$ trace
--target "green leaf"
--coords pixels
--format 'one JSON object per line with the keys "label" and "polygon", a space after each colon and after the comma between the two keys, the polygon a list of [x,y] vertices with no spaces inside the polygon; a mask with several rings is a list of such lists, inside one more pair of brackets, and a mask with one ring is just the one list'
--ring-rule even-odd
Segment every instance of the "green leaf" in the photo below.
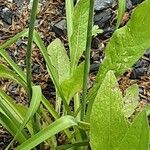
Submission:
{"label": "green leaf", "polygon": [[18,83],[24,87],[26,90],[26,87],[25,82],[21,79],[11,70],[5,66],[4,65],[0,65],[0,77],[10,79]]}
{"label": "green leaf", "polygon": [[128,128],[128,124],[124,117],[122,110],[123,104],[123,99],[121,91],[120,91],[118,86],[119,86],[113,72],[109,71],[106,75],[105,79],[104,79],[96,97],[92,108],[92,111],[90,119],[90,142],[92,149],[93,150],[115,150],[118,145],[122,140]]}
{"label": "green leaf", "polygon": [[79,0],[77,4],[74,9],[73,18],[73,33],[71,37],[70,43],[71,49],[70,47],[70,52],[71,68],[71,74],[73,71],[77,66],[79,60],[82,54],[86,47],[87,33],[88,26],[89,12],[90,1],[86,0]]}
{"label": "green leaf", "polygon": [[144,53],[150,46],[150,27],[149,29],[150,23],[150,16],[148,12],[149,12],[150,8],[150,2],[149,0],[145,0],[144,2],[137,7],[132,15],[130,20],[127,24],[127,25],[122,28],[116,30],[106,48],[105,53],[105,57],[103,62],[100,67],[100,69],[97,76],[97,82],[102,81],[106,74],[109,70],[114,70],[114,71],[117,76],[121,75],[133,65]]}
{"label": "green leaf", "polygon": [[53,81],[55,86],[56,86],[58,93],[62,100],[66,110],[68,113],[69,114],[73,115],[72,114],[72,113],[69,106],[68,105],[66,100],[64,96],[61,88],[59,82],[56,77],[56,73],[51,61],[47,52],[46,47],[45,47],[43,42],[39,34],[37,33],[39,32],[34,31],[34,41],[39,48],[46,62],[46,64],[49,70]]}
{"label": "green leaf", "polygon": [[34,115],[37,111],[39,107],[42,97],[42,94],[40,86],[33,86],[32,89],[32,97],[29,108],[28,109],[24,118],[24,121],[23,122],[16,133],[16,134],[13,139],[7,147],[8,150],[9,148],[14,141],[25,127],[26,125],[29,121],[30,120],[32,119]]}
{"label": "green leaf", "polygon": [[139,103],[139,89],[137,84],[135,84],[131,86],[126,90],[126,94],[124,98],[124,103],[123,112],[126,118],[129,118],[135,111],[135,110],[137,107]]}
{"label": "green leaf", "polygon": [[99,26],[98,25],[94,25],[92,29],[92,34],[95,38],[98,34],[103,33],[103,30],[99,28]]}
{"label": "green leaf", "polygon": [[117,30],[120,25],[122,21],[123,16],[125,12],[126,6],[126,0],[118,0],[119,4],[118,5],[118,10],[117,19],[116,28]]}
{"label": "green leaf", "polygon": [[33,148],[42,142],[53,136],[61,131],[62,131],[70,127],[77,125],[76,121],[73,117],[69,116],[65,116],[61,118],[55,121],[55,122],[43,129],[41,131],[34,135],[29,139],[22,144],[15,149],[17,150],[29,150]]}
{"label": "green leaf", "polygon": [[[23,106],[19,104],[16,104],[11,97],[9,97],[6,93],[1,90],[0,91],[0,108],[4,111],[2,112],[0,113],[3,113],[4,112],[16,126],[19,128],[19,126],[22,122],[23,123],[24,118],[27,110],[26,107]],[[31,134],[32,134],[32,128],[31,123],[28,123],[27,126],[28,129]]]}
{"label": "green leaf", "polygon": [[0,52],[2,48],[3,49],[4,49],[8,47],[15,42],[20,38],[28,35],[28,29],[24,29],[23,31],[17,34],[8,40],[4,43],[0,45]]}
{"label": "green leaf", "polygon": [[[150,23],[150,16],[148,12],[149,12],[150,6],[150,0],[146,0],[138,6],[137,7],[132,15],[130,20],[127,24],[127,25],[117,30],[116,30],[106,48],[105,53],[105,57],[100,67],[98,74],[97,73],[96,83],[90,91],[88,95],[88,100],[91,104],[90,105],[89,112],[95,98],[98,90],[106,74],[109,70],[113,70],[114,71],[116,76],[120,76],[121,75],[127,70],[132,67],[135,62],[139,59],[150,46],[150,27],[149,29]],[[138,23],[141,22],[143,23]]]}
{"label": "green leaf", "polygon": [[62,82],[61,87],[63,91],[64,95],[66,99],[67,100],[69,101],[77,92],[81,91],[83,83],[84,66],[84,63],[80,64],[74,71],[74,72],[72,76],[70,76],[70,78]]}
{"label": "green leaf", "polygon": [[[6,128],[9,133],[13,136],[15,136],[16,132],[17,132],[18,128],[14,123],[14,122],[9,119],[6,115],[0,112],[0,125],[1,123],[3,127]],[[17,138],[17,140],[20,142],[18,143],[22,143],[28,139],[22,134],[24,133],[20,133]]]}
{"label": "green leaf", "polygon": [[148,150],[149,148],[148,149],[149,141],[149,126],[147,117],[146,112],[147,111],[144,111],[140,113],[134,121],[131,126],[127,132],[120,145],[118,150]]}
{"label": "green leaf", "polygon": [[[70,62],[65,49],[62,43],[59,39],[56,39],[52,42],[51,42],[47,49],[49,56],[49,57],[51,60],[51,61],[56,73],[56,77],[59,82],[60,83],[66,79],[68,79],[70,75]],[[50,75],[51,77],[51,74]]]}
{"label": "green leaf", "polygon": [[[21,33],[19,33],[12,38],[10,39],[6,42],[0,46],[0,54],[5,60],[14,70],[22,80],[26,82],[26,76],[25,74],[19,66],[13,61],[9,55],[9,54],[3,49],[8,47],[15,42],[20,38],[25,36],[26,38],[28,35],[28,29],[23,30]],[[53,107],[43,95],[42,98],[42,102],[43,104],[52,115],[55,119],[58,119],[59,117],[58,113],[55,111]],[[33,39],[37,42],[39,41],[35,39],[37,38]]]}

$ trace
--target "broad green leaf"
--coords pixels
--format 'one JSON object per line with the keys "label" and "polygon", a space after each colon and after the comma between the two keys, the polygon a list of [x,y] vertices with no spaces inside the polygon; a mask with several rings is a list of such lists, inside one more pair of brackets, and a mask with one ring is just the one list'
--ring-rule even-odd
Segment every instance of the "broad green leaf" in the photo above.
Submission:
{"label": "broad green leaf", "polygon": [[83,79],[84,67],[84,63],[80,64],[74,71],[74,72],[72,76],[70,76],[70,78],[62,82],[61,87],[63,91],[65,97],[68,101],[72,99],[71,98],[78,92],[81,91],[83,83]]}
{"label": "broad green leaf", "polygon": [[135,110],[137,107],[139,103],[139,90],[138,85],[135,84],[131,86],[126,90],[126,94],[124,98],[124,103],[123,112],[126,118],[129,118],[135,111]]}
{"label": "broad green leaf", "polygon": [[148,149],[149,141],[149,126],[147,117],[146,112],[147,111],[144,111],[140,113],[134,121],[131,126],[127,132],[120,145],[118,149],[119,150],[148,150],[149,148]]}
{"label": "broad green leaf", "polygon": [[120,25],[122,21],[123,16],[125,12],[126,6],[126,0],[118,0],[118,10],[117,19],[116,28],[117,30]]}
{"label": "broad green leaf", "polygon": [[[67,53],[61,41],[62,40],[56,39],[52,42],[51,42],[47,49],[50,60],[51,60],[55,75],[56,80],[60,82],[58,83],[61,84],[64,80],[69,78],[70,74],[70,63],[69,59],[67,55]],[[57,91],[56,94],[57,92],[56,97],[56,111],[60,113],[61,107],[61,98],[59,96]],[[47,67],[48,72],[51,77],[52,78],[49,68]]]}
{"label": "broad green leaf", "polygon": [[73,117],[69,116],[65,116],[63,117],[62,117],[51,124],[45,128],[41,130],[41,131],[34,135],[26,141],[16,148],[16,150],[29,150],[33,148],[42,142],[53,136],[61,131],[62,131],[70,127],[77,125],[76,121]]}
{"label": "broad green leaf", "polygon": [[[15,136],[16,132],[17,132],[18,128],[14,123],[14,122],[9,119],[6,115],[0,112],[0,124],[2,124],[2,126],[6,129],[7,129],[8,132],[13,136]],[[17,138],[17,141],[18,139],[19,143],[22,143],[28,139],[22,134],[24,133],[20,133]]]}
{"label": "broad green leaf", "polygon": [[73,33],[70,40],[70,47],[71,45],[70,52],[71,68],[71,74],[73,71],[77,66],[79,60],[82,54],[86,47],[87,33],[88,26],[89,12],[90,1],[88,0],[79,0],[77,4],[74,9],[73,18]]}
{"label": "broad green leaf", "polygon": [[51,61],[56,73],[56,77],[59,82],[60,83],[66,79],[68,79],[70,75],[70,64],[69,59],[67,55],[66,51],[62,43],[59,39],[56,39],[52,42],[51,42],[47,49],[49,56],[49,57],[51,60]]}
{"label": "broad green leaf", "polygon": [[109,70],[114,70],[115,74],[118,76],[122,74],[127,70],[132,67],[132,66],[144,53],[150,46],[150,27],[149,29],[150,23],[150,16],[148,12],[149,12],[150,8],[150,2],[149,0],[145,0],[144,2],[137,7],[132,15],[130,20],[127,24],[127,25],[117,30],[116,30],[106,48],[105,53],[105,57],[97,76],[97,81],[101,81]]}
{"label": "broad green leaf", "polygon": [[118,145],[122,140],[128,128],[128,124],[124,117],[122,110],[123,104],[123,99],[121,91],[120,91],[118,86],[119,86],[113,72],[109,71],[106,75],[105,79],[104,79],[96,97],[93,105],[91,114],[90,119],[90,142],[92,149],[93,150],[115,150]]}
{"label": "broad green leaf", "polygon": [[[150,0],[146,0],[138,6],[137,7],[132,15],[130,20],[127,24],[127,25],[115,31],[106,48],[105,53],[105,57],[100,67],[99,71],[97,75],[96,82],[92,89],[90,91],[87,98],[90,103],[90,108],[92,106],[98,90],[106,74],[109,70],[113,70],[114,71],[116,76],[122,75],[125,71],[132,67],[135,62],[144,54],[145,50],[149,48],[150,46],[150,27],[149,29],[150,23],[150,16],[148,12],[149,12],[150,8]],[[89,110],[90,113],[90,109]]]}
{"label": "broad green leaf", "polygon": [[21,80],[23,79],[21,79],[11,70],[5,66],[4,65],[0,65],[0,77],[5,78],[6,78],[10,79],[20,84],[21,85],[25,88],[26,88],[25,82],[23,81]]}
{"label": "broad green leaf", "polygon": [[37,33],[39,32],[34,31],[34,39],[33,39],[36,44],[39,48],[46,62],[46,64],[48,68],[50,73],[55,86],[58,92],[58,93],[62,100],[65,108],[69,115],[70,113],[72,116],[72,113],[68,104],[67,105],[67,100],[65,98],[61,88],[59,82],[56,77],[56,73],[51,61],[47,52],[47,51],[46,47],[45,47],[43,42],[39,34]]}

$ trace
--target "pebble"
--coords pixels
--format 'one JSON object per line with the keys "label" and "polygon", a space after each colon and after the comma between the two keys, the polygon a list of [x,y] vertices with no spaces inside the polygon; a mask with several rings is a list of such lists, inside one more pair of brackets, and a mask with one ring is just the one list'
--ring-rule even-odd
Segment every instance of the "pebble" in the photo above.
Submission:
{"label": "pebble", "polygon": [[131,0],[133,5],[135,5],[142,2],[144,0]]}
{"label": "pebble", "polygon": [[131,79],[138,79],[142,76],[146,75],[149,67],[149,62],[143,59],[141,59],[138,61],[137,62],[133,67],[133,69],[130,76]]}
{"label": "pebble", "polygon": [[113,0],[95,0],[95,6],[94,7],[95,11],[100,11],[107,8],[112,6]]}
{"label": "pebble", "polygon": [[126,9],[128,10],[132,9],[132,4],[131,0],[126,0]]}
{"label": "pebble", "polygon": [[54,32],[60,36],[63,34],[66,34],[67,29],[66,20],[64,19],[60,21],[55,24],[54,24],[53,28]]}
{"label": "pebble", "polygon": [[8,7],[4,8],[0,11],[0,15],[4,22],[8,24],[9,25],[13,24],[12,23],[13,12],[8,8],[6,8]]}
{"label": "pebble", "polygon": [[109,21],[112,16],[112,13],[110,9],[106,9],[108,10],[103,10],[102,12],[98,13],[95,14],[94,19],[95,25],[97,25],[101,27],[102,28],[104,28],[106,23],[108,22],[106,21]]}

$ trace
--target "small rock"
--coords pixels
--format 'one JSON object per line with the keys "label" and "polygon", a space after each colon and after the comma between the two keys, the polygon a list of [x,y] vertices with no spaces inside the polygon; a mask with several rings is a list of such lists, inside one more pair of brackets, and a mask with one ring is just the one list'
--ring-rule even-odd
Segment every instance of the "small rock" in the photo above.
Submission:
{"label": "small rock", "polygon": [[128,10],[132,9],[132,4],[131,0],[126,0],[126,9]]}
{"label": "small rock", "polygon": [[90,72],[93,72],[98,71],[99,67],[100,64],[98,63],[94,63],[92,64],[91,64],[90,68]]}
{"label": "small rock", "polygon": [[10,26],[12,23],[12,19],[13,13],[10,9],[6,8],[5,8],[1,10],[0,15],[5,23],[9,24]]}
{"label": "small rock", "polygon": [[144,67],[140,68],[137,68],[133,70],[130,76],[130,79],[138,79],[142,76],[146,75],[146,73],[148,69]]}
{"label": "small rock", "polygon": [[133,5],[135,5],[140,3],[144,0],[131,0]]}
{"label": "small rock", "polygon": [[40,74],[41,71],[40,66],[39,64],[35,63],[33,63],[32,69],[32,73],[36,74]]}
{"label": "small rock", "polygon": [[60,21],[55,24],[54,23],[53,29],[55,32],[57,34],[61,36],[61,35],[66,34],[67,27],[66,22],[66,20],[64,19]]}
{"label": "small rock", "polygon": [[146,57],[150,59],[150,50],[149,48],[145,54]]}
{"label": "small rock", "polygon": [[105,23],[111,18],[112,14],[111,10],[107,9],[108,10],[103,10],[102,12],[98,13],[95,14],[94,19],[95,25],[97,25],[101,27],[101,28],[105,27]]}
{"label": "small rock", "polygon": [[95,0],[95,6],[94,7],[95,11],[99,11],[107,8],[111,6],[113,2],[113,0]]}
{"label": "small rock", "polygon": [[104,29],[103,36],[104,39],[110,38],[112,35],[115,29],[115,27],[113,26],[111,27],[107,27],[109,28]]}

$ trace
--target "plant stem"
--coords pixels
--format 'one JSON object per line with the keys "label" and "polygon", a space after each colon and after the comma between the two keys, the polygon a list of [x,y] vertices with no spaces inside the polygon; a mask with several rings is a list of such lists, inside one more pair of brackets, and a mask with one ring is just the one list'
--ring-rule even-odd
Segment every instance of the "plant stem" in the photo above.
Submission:
{"label": "plant stem", "polygon": [[38,0],[33,0],[33,2],[31,14],[29,28],[28,40],[27,51],[27,56],[26,60],[27,68],[27,80],[28,94],[29,100],[31,100],[32,94],[32,74],[31,63],[32,59],[31,61],[32,50],[33,36],[34,29],[34,25],[36,17],[36,15],[38,4]]}
{"label": "plant stem", "polygon": [[83,82],[83,93],[82,97],[81,110],[81,120],[83,121],[85,115],[86,109],[86,98],[88,87],[88,78],[90,63],[90,51],[91,47],[92,33],[93,19],[94,5],[94,1],[92,0],[90,0],[89,14],[89,18],[87,32],[87,40],[86,44],[85,59],[84,73]]}

